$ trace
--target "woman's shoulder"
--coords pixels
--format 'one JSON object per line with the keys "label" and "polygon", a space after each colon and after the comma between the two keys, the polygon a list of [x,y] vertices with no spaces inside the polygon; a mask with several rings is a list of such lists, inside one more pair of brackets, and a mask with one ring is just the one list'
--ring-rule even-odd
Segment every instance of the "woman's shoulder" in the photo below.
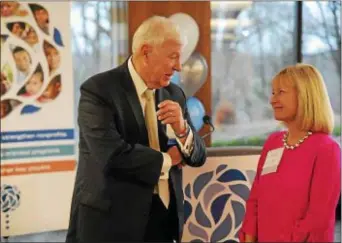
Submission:
{"label": "woman's shoulder", "polygon": [[341,148],[339,141],[335,138],[328,134],[324,133],[314,133],[311,135],[311,139],[309,140],[308,141],[313,148],[315,147],[319,150],[324,149],[322,150],[329,148],[336,149],[340,150]]}
{"label": "woman's shoulder", "polygon": [[282,142],[284,135],[287,132],[283,130],[279,131],[273,132],[270,134],[269,134],[264,144],[264,146],[268,146],[273,145],[282,144]]}

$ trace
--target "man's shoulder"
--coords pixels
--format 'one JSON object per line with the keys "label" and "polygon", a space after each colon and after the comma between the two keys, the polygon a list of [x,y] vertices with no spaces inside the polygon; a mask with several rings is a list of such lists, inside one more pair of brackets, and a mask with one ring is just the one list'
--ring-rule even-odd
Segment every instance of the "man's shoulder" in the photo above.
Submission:
{"label": "man's shoulder", "polygon": [[91,87],[95,86],[102,87],[108,87],[108,85],[116,85],[117,81],[121,80],[123,79],[125,74],[124,65],[119,66],[112,69],[101,72],[89,77],[82,85],[82,87]]}

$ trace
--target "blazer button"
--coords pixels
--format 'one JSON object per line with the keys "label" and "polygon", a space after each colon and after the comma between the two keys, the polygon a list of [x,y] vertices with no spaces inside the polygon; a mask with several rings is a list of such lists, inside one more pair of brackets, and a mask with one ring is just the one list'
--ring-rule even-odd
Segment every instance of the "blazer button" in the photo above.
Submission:
{"label": "blazer button", "polygon": [[161,176],[162,176],[166,173],[163,172],[161,172]]}

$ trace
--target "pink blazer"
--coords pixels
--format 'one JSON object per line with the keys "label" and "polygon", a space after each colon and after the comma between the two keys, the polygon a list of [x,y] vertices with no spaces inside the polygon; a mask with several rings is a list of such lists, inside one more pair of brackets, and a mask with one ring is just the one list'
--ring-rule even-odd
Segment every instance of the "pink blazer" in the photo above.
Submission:
{"label": "pink blazer", "polygon": [[251,190],[250,196],[246,204],[246,212],[242,226],[239,233],[239,237],[240,241],[244,241],[244,235],[248,234],[256,236],[258,242],[334,242],[335,212],[341,189],[341,149],[338,143],[327,134],[319,133],[314,133],[310,136],[297,148],[293,150],[285,150],[276,171],[268,174],[261,175],[267,152],[283,146],[282,140],[284,131],[271,134],[265,143],[259,160],[256,177]]}

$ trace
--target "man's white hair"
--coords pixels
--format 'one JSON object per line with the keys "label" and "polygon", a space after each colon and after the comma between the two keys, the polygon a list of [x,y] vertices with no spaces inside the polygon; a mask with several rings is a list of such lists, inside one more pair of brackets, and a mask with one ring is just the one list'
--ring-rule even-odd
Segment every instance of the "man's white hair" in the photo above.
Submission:
{"label": "man's white hair", "polygon": [[159,16],[153,16],[144,21],[138,28],[134,34],[132,42],[132,54],[136,53],[142,45],[147,44],[154,46],[163,44],[164,41],[171,39],[183,44],[178,26],[169,19],[165,17]]}

